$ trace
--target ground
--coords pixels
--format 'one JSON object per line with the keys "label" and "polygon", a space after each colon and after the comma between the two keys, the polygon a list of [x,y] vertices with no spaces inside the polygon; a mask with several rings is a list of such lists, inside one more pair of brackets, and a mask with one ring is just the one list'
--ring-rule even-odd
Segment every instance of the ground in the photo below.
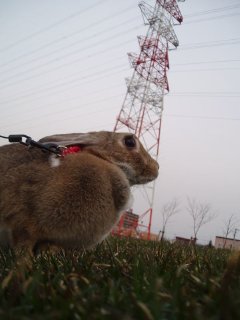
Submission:
{"label": "ground", "polygon": [[54,253],[44,253],[36,257],[31,257],[24,252],[15,254],[11,251],[0,251],[0,319],[119,319],[123,320],[140,319],[148,320],[155,319],[240,319],[240,255],[229,251],[205,247],[181,246],[164,242],[153,242],[134,239],[126,239],[110,238],[92,250],[81,252],[77,251]]}

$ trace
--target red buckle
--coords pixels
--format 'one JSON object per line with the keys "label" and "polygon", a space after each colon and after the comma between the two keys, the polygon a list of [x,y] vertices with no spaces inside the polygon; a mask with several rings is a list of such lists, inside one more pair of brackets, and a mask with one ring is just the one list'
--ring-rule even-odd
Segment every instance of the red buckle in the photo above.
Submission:
{"label": "red buckle", "polygon": [[69,154],[76,153],[81,151],[81,148],[78,146],[72,146],[65,148],[62,150],[62,154],[60,155],[65,156]]}

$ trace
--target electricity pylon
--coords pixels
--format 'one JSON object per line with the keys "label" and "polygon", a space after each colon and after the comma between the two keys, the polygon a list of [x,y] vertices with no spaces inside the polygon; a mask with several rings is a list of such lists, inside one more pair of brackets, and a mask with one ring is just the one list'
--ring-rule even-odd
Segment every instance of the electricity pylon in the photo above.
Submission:
{"label": "electricity pylon", "polygon": [[[133,73],[131,78],[126,79],[127,91],[119,114],[113,131],[127,131],[133,133],[137,136],[154,159],[158,160],[159,150],[162,114],[164,105],[164,96],[169,90],[169,86],[167,78],[167,71],[169,67],[168,51],[170,47],[176,48],[179,44],[178,40],[173,28],[173,23],[181,23],[183,19],[176,0],[156,0],[154,8],[142,0],[139,5],[143,17],[144,23],[148,28],[146,36],[139,36],[138,39],[140,50],[140,54],[132,53],[128,53],[130,63],[133,68]],[[148,239],[150,235],[152,219],[155,185],[155,181],[138,190],[134,197],[135,199],[133,212],[139,214],[138,229],[147,228]],[[119,226],[124,225],[121,220],[117,229],[121,232]],[[135,223],[134,228],[137,228]]]}

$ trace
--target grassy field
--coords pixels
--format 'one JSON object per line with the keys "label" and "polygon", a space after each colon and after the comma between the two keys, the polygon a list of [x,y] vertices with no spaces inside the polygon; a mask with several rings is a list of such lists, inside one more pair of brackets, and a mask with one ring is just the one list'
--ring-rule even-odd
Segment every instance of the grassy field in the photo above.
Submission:
{"label": "grassy field", "polygon": [[35,258],[30,257],[25,254],[20,254],[16,257],[13,252],[6,252],[0,251],[0,275],[1,279],[0,298],[0,319],[115,319],[150,319],[240,319],[240,256],[229,251],[203,247],[184,247],[168,243],[149,242],[133,239],[124,239],[110,238],[94,249],[86,252],[62,252],[57,254],[45,253]]}

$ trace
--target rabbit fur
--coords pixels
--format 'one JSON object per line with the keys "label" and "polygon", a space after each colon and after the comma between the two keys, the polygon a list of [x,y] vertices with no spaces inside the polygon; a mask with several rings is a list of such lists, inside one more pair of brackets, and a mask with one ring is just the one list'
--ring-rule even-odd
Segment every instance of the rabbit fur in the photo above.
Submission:
{"label": "rabbit fur", "polygon": [[48,160],[56,157],[36,148],[28,148],[20,144],[10,144],[0,147],[0,228],[10,235],[8,241],[13,248],[20,247],[26,247],[33,251],[45,243],[67,248],[89,248],[100,242],[109,233],[120,217],[120,213],[128,207],[131,198],[130,185],[149,183],[158,176],[158,164],[147,152],[135,135],[128,133],[119,133],[102,131],[88,133],[55,135],[43,138],[39,142],[46,143],[56,143],[63,146],[77,145],[81,147],[81,152],[70,154],[57,160],[57,164],[51,165]]}

